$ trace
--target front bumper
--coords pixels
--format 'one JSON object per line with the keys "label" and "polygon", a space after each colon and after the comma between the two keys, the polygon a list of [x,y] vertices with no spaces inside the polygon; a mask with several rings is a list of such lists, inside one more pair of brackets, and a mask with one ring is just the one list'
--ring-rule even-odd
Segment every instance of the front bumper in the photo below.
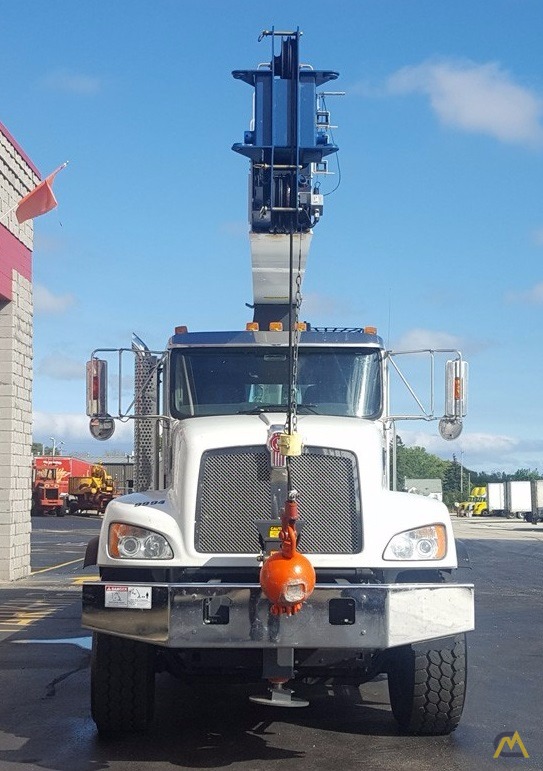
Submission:
{"label": "front bumper", "polygon": [[449,636],[474,629],[474,592],[471,584],[406,584],[384,585],[319,584],[298,614],[290,617],[271,615],[269,601],[264,597],[259,584],[153,584],[97,582],[83,585],[83,606],[82,625],[91,630],[144,641],[170,648],[300,648],[385,649],[400,645]]}

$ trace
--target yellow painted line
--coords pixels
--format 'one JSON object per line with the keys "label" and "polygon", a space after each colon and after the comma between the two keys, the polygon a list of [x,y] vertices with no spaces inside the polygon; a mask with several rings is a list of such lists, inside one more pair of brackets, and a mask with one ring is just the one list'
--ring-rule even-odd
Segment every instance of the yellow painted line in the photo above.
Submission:
{"label": "yellow painted line", "polygon": [[23,627],[27,627],[39,621],[43,620],[71,604],[72,600],[62,600],[52,603],[45,603],[42,601],[35,601],[26,606],[22,606],[20,603],[8,602],[4,607],[0,608],[0,632],[13,632],[18,631]]}
{"label": "yellow painted line", "polygon": [[78,558],[80,559],[73,560],[68,562],[62,563],[43,569],[32,571],[30,575],[35,575],[46,572],[77,563],[82,562],[84,558]]}
{"label": "yellow painted line", "polygon": [[100,580],[100,576],[94,575],[91,575],[87,576],[83,576],[77,577],[72,580],[72,585],[81,585],[84,583],[95,581],[99,581]]}

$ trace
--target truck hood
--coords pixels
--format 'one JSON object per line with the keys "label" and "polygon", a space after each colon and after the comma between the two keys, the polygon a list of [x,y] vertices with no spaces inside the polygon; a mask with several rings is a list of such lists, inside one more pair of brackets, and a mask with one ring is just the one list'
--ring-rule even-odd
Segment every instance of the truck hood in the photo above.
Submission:
{"label": "truck hood", "polygon": [[[299,415],[298,428],[306,448],[323,448],[322,452],[342,451],[354,455],[361,500],[362,524],[362,550],[356,553],[327,554],[324,542],[322,554],[311,554],[311,560],[315,567],[368,567],[372,568],[411,567],[456,568],[456,555],[449,513],[441,502],[418,495],[389,491],[384,484],[384,444],[382,423],[353,418],[307,415]],[[198,497],[201,493],[201,464],[204,453],[238,448],[252,448],[261,453],[272,433],[283,429],[284,413],[194,418],[178,422],[172,429],[173,456],[176,460],[171,486],[167,490],[138,493],[117,498],[107,506],[99,551],[99,565],[127,564],[125,560],[111,559],[107,552],[106,536],[109,522],[122,522],[157,531],[166,537],[173,549],[174,559],[158,563],[156,567],[221,565],[228,566],[256,566],[256,554],[204,553],[197,551],[195,514]],[[383,554],[390,540],[395,534],[431,524],[444,524],[447,533],[448,547],[446,557],[442,561],[392,562],[383,559]],[[232,527],[238,526],[235,500],[227,499],[226,508],[232,507]],[[129,564],[141,566],[150,564],[140,560]]]}

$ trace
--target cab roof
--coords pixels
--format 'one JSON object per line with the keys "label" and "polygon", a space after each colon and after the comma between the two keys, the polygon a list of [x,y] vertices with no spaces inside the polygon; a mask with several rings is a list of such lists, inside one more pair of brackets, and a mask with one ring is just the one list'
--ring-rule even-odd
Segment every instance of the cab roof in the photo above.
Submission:
{"label": "cab roof", "polygon": [[[168,348],[200,346],[276,346],[287,347],[289,340],[289,334],[285,331],[251,331],[177,332],[169,339]],[[299,333],[299,344],[306,346],[335,346],[335,345],[384,349],[384,344],[382,338],[376,334],[364,332],[362,328],[314,328]]]}

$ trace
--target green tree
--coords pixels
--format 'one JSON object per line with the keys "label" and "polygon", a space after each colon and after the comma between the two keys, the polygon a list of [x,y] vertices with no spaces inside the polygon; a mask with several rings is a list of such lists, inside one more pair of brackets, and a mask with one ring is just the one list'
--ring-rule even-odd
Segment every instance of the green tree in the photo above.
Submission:
{"label": "green tree", "polygon": [[534,480],[541,479],[541,475],[539,473],[537,469],[518,469],[514,474],[510,476],[510,480]]}
{"label": "green tree", "polygon": [[397,444],[397,486],[399,490],[404,489],[406,478],[423,479],[442,479],[448,462],[434,455],[429,453],[422,447],[417,446],[411,447],[406,447],[402,442]]}
{"label": "green tree", "polygon": [[491,473],[474,471],[460,464],[453,453],[452,461],[444,460],[428,452],[422,447],[406,447],[398,434],[396,440],[397,490],[404,490],[406,478],[423,479],[441,479],[443,487],[443,501],[451,510],[456,503],[467,499],[473,487],[484,486],[491,482],[502,482],[512,480],[534,480],[543,478],[537,469],[520,468],[512,474],[496,470]]}
{"label": "green tree", "polygon": [[455,456],[453,454],[453,462],[447,461],[447,466],[443,475],[443,499],[446,505],[451,509],[456,503],[466,499],[469,494],[469,490],[466,485],[470,472],[458,463]]}

